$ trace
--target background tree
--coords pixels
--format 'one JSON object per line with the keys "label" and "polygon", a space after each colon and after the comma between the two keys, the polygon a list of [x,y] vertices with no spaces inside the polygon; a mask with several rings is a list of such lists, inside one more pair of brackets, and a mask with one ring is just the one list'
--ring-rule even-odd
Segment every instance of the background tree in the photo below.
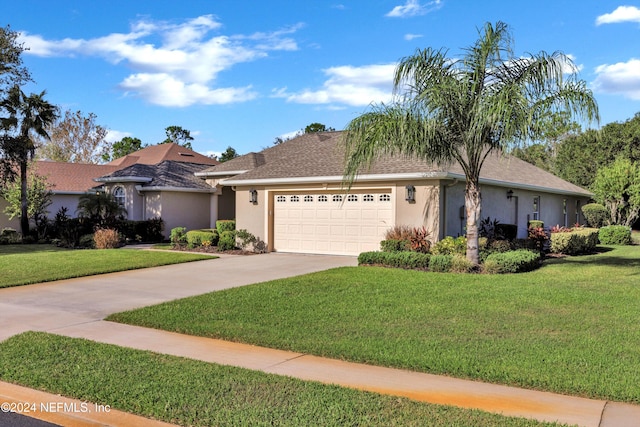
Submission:
{"label": "background tree", "polygon": [[234,158],[239,157],[239,155],[233,147],[229,146],[228,146],[226,150],[222,153],[218,159],[219,162],[225,162]]}
{"label": "background tree", "polygon": [[77,213],[80,218],[88,219],[94,227],[109,227],[114,225],[117,219],[124,216],[127,212],[125,208],[121,206],[112,194],[102,192],[97,193],[87,193],[80,196],[77,208]]}
{"label": "background tree", "polygon": [[361,169],[368,167],[380,156],[401,154],[434,162],[438,164],[458,163],[464,172],[466,180],[465,198],[467,245],[467,259],[475,265],[479,261],[478,238],[478,223],[481,211],[480,173],[485,159],[493,152],[501,153],[513,144],[522,144],[533,139],[539,126],[539,120],[551,111],[566,111],[583,116],[590,120],[598,117],[597,104],[586,84],[576,78],[576,74],[565,76],[566,66],[577,72],[570,58],[559,52],[548,54],[544,52],[527,56],[515,56],[508,26],[501,22],[494,25],[487,23],[479,33],[479,39],[458,59],[449,57],[446,51],[429,49],[419,50],[413,55],[402,59],[395,70],[394,91],[398,96],[392,104],[373,105],[370,111],[351,121],[347,127],[344,140],[346,149],[345,183],[350,186]]}
{"label": "background tree", "polygon": [[[39,232],[39,238],[44,237],[44,233],[47,220],[48,208],[52,203],[52,198],[53,194],[51,190],[52,186],[47,182],[46,178],[37,174],[29,167],[27,178],[27,213],[28,219],[32,221]],[[0,196],[6,200],[7,205],[3,212],[11,219],[21,216],[22,212],[21,193],[21,184],[17,180],[6,185],[0,192]]]}
{"label": "background tree", "polygon": [[96,123],[96,116],[93,112],[85,116],[80,110],[74,112],[67,110],[62,118],[47,126],[47,132],[50,137],[39,142],[38,153],[38,158],[61,162],[82,163],[99,163],[102,159],[102,154],[111,145],[105,140],[108,130]]}
{"label": "background tree", "polygon": [[556,160],[556,173],[561,177],[575,184],[586,188],[590,188],[599,169],[611,164],[620,156],[627,158],[633,162],[640,161],[640,113],[636,113],[634,117],[622,123],[616,122],[605,125],[599,131],[591,130],[567,138],[559,145]]}
{"label": "background tree", "polygon": [[23,44],[18,43],[17,40],[19,33],[11,30],[10,26],[0,27],[0,96],[4,96],[8,89],[16,85],[20,86],[32,80],[28,69],[24,67],[21,55],[26,49]]}
{"label": "background tree", "polygon": [[189,130],[184,129],[179,126],[168,126],[166,129],[165,127],[166,139],[160,143],[175,143],[183,146],[189,149],[192,149],[191,143],[194,139],[191,135]]}
{"label": "background tree", "polygon": [[627,158],[621,157],[610,165],[600,168],[597,173],[593,186],[596,201],[606,207],[610,212],[612,224],[630,226],[638,219],[640,212],[640,164],[633,162]]}
{"label": "background tree", "polygon": [[323,124],[315,122],[310,124],[305,127],[304,132],[305,134],[310,133],[320,132],[331,131],[335,131],[335,129],[330,127],[328,128]]}
{"label": "background tree", "polygon": [[21,187],[21,231],[23,239],[29,234],[29,226],[27,188],[27,169],[29,160],[33,159],[36,147],[32,135],[37,135],[43,138],[48,138],[46,127],[55,121],[58,116],[58,108],[44,99],[45,93],[26,95],[15,85],[9,92],[7,98],[1,102],[2,110],[9,115],[0,118],[0,128],[3,132],[0,138],[0,152],[5,163],[11,165],[7,170],[19,169],[19,180]]}
{"label": "background tree", "polygon": [[105,163],[113,160],[127,155],[144,148],[141,140],[137,138],[133,137],[126,136],[119,141],[115,142],[109,146],[105,149],[102,155],[102,159]]}

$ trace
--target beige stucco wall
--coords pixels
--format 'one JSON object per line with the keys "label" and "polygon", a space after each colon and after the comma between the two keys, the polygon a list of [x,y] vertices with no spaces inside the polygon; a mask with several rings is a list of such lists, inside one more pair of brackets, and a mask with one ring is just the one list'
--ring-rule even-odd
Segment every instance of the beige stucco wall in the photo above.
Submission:
{"label": "beige stucco wall", "polygon": [[13,218],[15,219],[10,220],[6,214],[3,213],[8,204],[4,198],[0,197],[0,230],[7,228],[11,228],[15,230],[20,230],[20,217]]}
{"label": "beige stucco wall", "polygon": [[[396,218],[395,225],[404,225],[412,227],[419,227],[424,226],[431,234],[433,240],[438,240],[440,236],[440,188],[437,180],[425,180],[421,181],[416,181],[396,182],[392,185],[395,187],[395,196]],[[411,203],[406,200],[406,185],[413,185],[415,188],[415,202]]]}
{"label": "beige stucco wall", "polygon": [[169,238],[171,229],[177,227],[185,227],[189,230],[205,228],[210,228],[210,193],[199,193],[164,191],[161,192],[154,191],[145,193],[144,219],[159,217],[163,219],[165,226],[164,234],[165,238]]}

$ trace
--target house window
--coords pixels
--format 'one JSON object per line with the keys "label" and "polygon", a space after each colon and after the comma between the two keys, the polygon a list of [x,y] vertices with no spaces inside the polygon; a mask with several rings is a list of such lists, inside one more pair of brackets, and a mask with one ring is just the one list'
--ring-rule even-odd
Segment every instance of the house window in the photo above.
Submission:
{"label": "house window", "polygon": [[279,197],[278,195],[276,201],[280,203],[285,202],[286,202],[286,197],[281,195]]}
{"label": "house window", "polygon": [[384,202],[388,202],[392,199],[391,198],[389,194],[381,194],[379,197],[379,201]]}
{"label": "house window", "polygon": [[328,197],[325,195],[322,195],[318,196],[318,202],[328,202]]}
{"label": "house window", "polygon": [[580,223],[580,210],[581,204],[580,200],[576,200],[576,204],[575,219],[575,223],[578,224]]}
{"label": "house window", "polygon": [[313,196],[309,195],[306,195],[303,200],[305,201],[303,202],[313,202]]}
{"label": "house window", "polygon": [[533,199],[533,215],[532,219],[535,220],[540,220],[540,196],[535,196]]}
{"label": "house window", "polygon": [[113,190],[112,194],[119,206],[124,207],[125,205],[125,191],[123,187],[118,186],[113,189]]}
{"label": "house window", "polygon": [[333,195],[332,197],[332,201],[335,202],[342,202],[342,195]]}
{"label": "house window", "polygon": [[358,196],[354,194],[350,194],[352,195],[348,195],[347,200],[349,202],[357,202],[358,200]]}
{"label": "house window", "polygon": [[367,194],[363,196],[363,201],[366,202],[374,202],[375,200],[374,196],[370,194]]}
{"label": "house window", "polygon": [[300,201],[299,196],[295,195],[290,197],[290,202],[298,202]]}
{"label": "house window", "polygon": [[567,213],[567,199],[563,199],[563,222],[565,227],[569,226],[568,225],[567,220],[568,222]]}

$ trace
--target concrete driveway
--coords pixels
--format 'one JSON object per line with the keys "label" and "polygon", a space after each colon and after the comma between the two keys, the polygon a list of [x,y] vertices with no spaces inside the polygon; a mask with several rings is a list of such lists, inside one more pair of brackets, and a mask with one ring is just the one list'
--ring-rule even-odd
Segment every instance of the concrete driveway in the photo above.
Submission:
{"label": "concrete driveway", "polygon": [[251,256],[223,256],[217,259],[73,279],[34,285],[0,289],[0,341],[22,332],[30,330],[41,331],[52,331],[63,327],[101,320],[110,314],[194,295],[276,279],[294,276],[341,266],[354,266],[358,263],[356,257],[271,253]]}

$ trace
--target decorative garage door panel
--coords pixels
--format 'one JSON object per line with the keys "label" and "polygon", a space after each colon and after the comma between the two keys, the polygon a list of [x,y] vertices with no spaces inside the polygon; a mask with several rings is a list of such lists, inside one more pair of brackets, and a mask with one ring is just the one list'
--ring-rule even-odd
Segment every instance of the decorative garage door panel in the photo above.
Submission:
{"label": "decorative garage door panel", "polygon": [[373,193],[369,194],[351,194],[346,196],[342,194],[297,194],[275,195],[274,206],[274,246],[277,251],[310,253],[355,255],[365,251],[377,250],[386,230],[392,225],[393,215],[392,199],[389,193]]}

